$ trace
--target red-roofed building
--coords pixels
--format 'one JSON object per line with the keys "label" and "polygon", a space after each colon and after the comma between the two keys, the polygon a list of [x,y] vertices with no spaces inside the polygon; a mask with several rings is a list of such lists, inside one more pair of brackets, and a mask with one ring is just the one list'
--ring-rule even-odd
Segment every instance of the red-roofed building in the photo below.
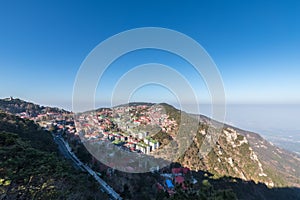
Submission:
{"label": "red-roofed building", "polygon": [[133,142],[129,142],[127,143],[129,147],[135,147],[135,144]]}
{"label": "red-roofed building", "polygon": [[130,147],[131,152],[132,151],[135,151],[135,148],[134,147]]}
{"label": "red-roofed building", "polygon": [[184,177],[180,176],[176,176],[175,179],[175,183],[177,184],[181,184],[183,189],[187,189],[186,188],[184,184]]}
{"label": "red-roofed building", "polygon": [[178,183],[179,184],[184,182],[184,177],[180,176],[176,176],[175,179],[175,183]]}
{"label": "red-roofed building", "polygon": [[172,168],[172,172],[173,174],[177,174],[181,173],[181,168]]}
{"label": "red-roofed building", "polygon": [[103,135],[109,135],[109,133],[107,132],[103,132]]}
{"label": "red-roofed building", "polygon": [[134,120],[134,122],[133,123],[137,125],[140,125],[141,122],[138,120]]}
{"label": "red-roofed building", "polygon": [[126,139],[126,137],[124,136],[120,136],[121,141],[125,141]]}
{"label": "red-roofed building", "polygon": [[190,171],[190,169],[186,167],[185,166],[182,170],[183,173],[186,174]]}

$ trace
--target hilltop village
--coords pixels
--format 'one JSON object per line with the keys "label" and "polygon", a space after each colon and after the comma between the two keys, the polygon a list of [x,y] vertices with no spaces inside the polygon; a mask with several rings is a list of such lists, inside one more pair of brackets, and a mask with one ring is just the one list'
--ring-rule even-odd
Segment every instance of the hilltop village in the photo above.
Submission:
{"label": "hilltop village", "polygon": [[154,151],[160,147],[160,143],[152,137],[158,132],[161,131],[166,132],[170,132],[178,126],[175,120],[169,118],[167,114],[163,112],[163,107],[158,105],[152,106],[143,105],[133,106],[127,105],[129,106],[121,106],[110,109],[102,109],[96,112],[92,112],[80,114],[76,119],[76,127],[81,131],[75,134],[79,134],[86,141],[95,142],[107,140],[127,151],[148,154]]}
{"label": "hilltop village", "polygon": [[[144,154],[151,154],[161,147],[161,143],[153,138],[156,134],[162,132],[172,135],[178,126],[175,120],[170,118],[166,113],[162,105],[124,105],[112,108],[106,108],[91,112],[82,113],[74,117],[74,114],[61,110],[55,110],[44,107],[39,107],[39,112],[32,114],[30,106],[12,106],[16,109],[20,109],[19,114],[15,114],[21,118],[33,120],[46,130],[53,132],[58,137],[63,137],[70,145],[76,154],[76,146],[72,145],[72,141],[76,141],[82,143],[87,142],[92,143],[109,142],[126,151]],[[187,182],[194,184],[198,182],[191,174],[189,168],[178,165],[174,165],[162,170],[158,169],[150,170],[154,173],[161,175],[155,179],[154,184],[157,190],[173,195],[176,191],[175,185],[180,185],[180,188],[186,190],[191,186]],[[119,173],[112,168],[106,167],[96,162],[92,157],[92,160],[87,160],[86,164],[90,166],[103,178],[117,189],[120,186],[114,184],[116,178],[122,178],[116,175]],[[6,99],[7,103],[12,103],[16,99]]]}

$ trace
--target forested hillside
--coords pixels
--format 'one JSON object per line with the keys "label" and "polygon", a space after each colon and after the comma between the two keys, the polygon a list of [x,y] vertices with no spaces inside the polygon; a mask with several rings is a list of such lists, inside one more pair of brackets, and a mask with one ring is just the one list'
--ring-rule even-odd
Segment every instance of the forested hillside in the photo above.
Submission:
{"label": "forested hillside", "polygon": [[12,115],[0,113],[0,199],[106,199],[107,197],[99,191],[98,184],[90,177],[87,174],[75,169],[70,162],[63,159],[59,154],[56,146],[52,139],[51,134],[42,130],[31,121],[22,119]]}

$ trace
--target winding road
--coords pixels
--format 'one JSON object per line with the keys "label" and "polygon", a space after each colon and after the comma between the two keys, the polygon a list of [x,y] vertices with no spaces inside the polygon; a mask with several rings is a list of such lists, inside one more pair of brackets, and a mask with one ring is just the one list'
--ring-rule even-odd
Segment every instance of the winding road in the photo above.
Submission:
{"label": "winding road", "polygon": [[72,151],[68,143],[60,136],[54,136],[54,140],[58,145],[61,152],[65,157],[70,159],[71,160],[72,160],[76,167],[82,170],[87,172],[92,176],[93,176],[96,181],[100,184],[103,189],[112,199],[117,200],[122,200],[122,199],[118,193],[114,191],[112,187],[111,187],[102,179],[97,175],[95,171],[94,171],[88,166],[82,163]]}

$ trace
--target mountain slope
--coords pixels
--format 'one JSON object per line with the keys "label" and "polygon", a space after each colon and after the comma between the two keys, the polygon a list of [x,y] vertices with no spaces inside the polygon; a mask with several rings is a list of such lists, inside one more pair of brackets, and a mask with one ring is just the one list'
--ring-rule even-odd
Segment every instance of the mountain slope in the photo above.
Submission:
{"label": "mountain slope", "polygon": [[295,186],[300,187],[300,160],[299,156],[293,153],[280,148],[272,144],[264,139],[259,135],[251,132],[240,131],[240,133],[246,137],[250,144],[253,149],[253,151],[257,153],[258,158],[261,162],[263,166],[267,166],[266,170],[273,172],[272,176],[276,176],[277,178],[282,177],[286,181],[286,185],[291,185]]}
{"label": "mountain slope", "polygon": [[22,119],[5,113],[0,113],[0,174],[0,199],[90,199],[106,199],[106,196],[99,191],[98,186],[93,179],[88,177],[85,173],[75,170],[71,164],[57,155],[57,148],[53,143],[50,133],[39,130],[36,126],[32,125],[31,121]]}
{"label": "mountain slope", "polygon": [[[172,152],[182,152],[176,161],[191,169],[194,177],[203,172],[212,174],[207,177],[198,178],[200,180],[209,178],[209,180],[216,189],[233,189],[239,199],[280,199],[284,197],[291,199],[300,198],[299,190],[295,188],[284,188],[292,186],[299,187],[299,172],[300,160],[296,155],[272,145],[257,134],[242,130],[225,124],[222,129],[215,127],[216,122],[202,115],[191,115],[176,109],[168,104],[159,104],[165,108],[163,112],[168,114],[169,118],[177,122],[183,133],[178,133],[178,129],[172,128],[170,132],[160,131],[156,134],[157,140],[161,142],[163,148],[170,143],[173,143]],[[55,196],[42,196],[46,198],[55,197],[63,192],[68,192],[60,198],[73,198],[70,193],[78,195],[75,199],[86,199],[81,193],[76,182],[91,194],[100,195],[92,180],[86,180],[86,175],[79,174],[70,164],[56,158],[57,148],[53,142],[50,134],[42,130],[31,121],[1,112],[0,113],[0,153],[1,158],[0,171],[0,194],[9,195],[5,198],[14,198],[18,192],[28,196],[22,196],[26,198],[31,198],[30,187],[38,188],[45,183],[50,186],[45,194]],[[212,152],[204,156],[200,156],[200,150],[207,136],[211,136],[219,134],[218,140],[213,142]],[[15,177],[14,172],[21,169],[23,182]],[[196,122],[199,126],[195,132],[190,132],[190,125]],[[46,111],[38,106],[33,109],[38,114]],[[32,178],[33,182],[27,182],[35,171],[42,173]],[[115,181],[117,186],[120,187],[119,182],[122,178],[120,174]],[[31,104],[18,99],[16,104]],[[25,190],[19,192],[17,188],[26,188],[27,184],[31,186]],[[137,106],[141,103],[134,103],[129,106]],[[149,107],[155,104],[141,104]],[[8,104],[12,108],[16,107],[15,104]],[[169,154],[165,154],[165,159],[170,158]],[[14,159],[18,164],[9,163]],[[49,178],[55,182],[46,182]],[[9,187],[14,188],[10,194]],[[132,193],[137,191],[130,187]],[[45,191],[40,188],[36,191]],[[57,108],[49,108],[57,111]],[[42,195],[38,192],[34,195]],[[43,170],[45,165],[47,170]],[[123,178],[129,176],[125,174]],[[69,178],[73,182],[68,182]],[[268,189],[267,185],[273,189]]]}
{"label": "mountain slope", "polygon": [[52,137],[50,133],[42,130],[39,126],[32,121],[27,119],[23,119],[11,114],[7,114],[3,112],[0,111],[0,131],[4,131],[18,134],[18,136],[29,143],[34,148],[44,151],[54,152],[57,148],[53,141]]}
{"label": "mountain slope", "polygon": [[56,113],[64,114],[65,113],[69,113],[69,112],[62,109],[56,108],[55,107],[41,106],[40,105],[25,101],[21,100],[22,99],[15,98],[9,97],[11,98],[0,99],[0,110],[2,110],[9,113],[16,114],[24,113],[25,114],[29,117],[35,117],[40,114],[44,114],[53,112]]}
{"label": "mountain slope", "polygon": [[[178,162],[184,166],[196,171],[201,170],[210,172],[217,178],[224,176],[230,176],[257,183],[261,182],[270,187],[283,187],[290,186],[299,187],[300,178],[299,173],[300,160],[296,155],[272,145],[257,134],[241,130],[231,126],[226,125],[220,126],[220,123],[201,115],[192,115],[176,109],[170,105],[164,103],[155,105],[148,104],[131,103],[133,104],[121,105],[116,109],[112,108],[107,115],[107,120],[115,120],[114,129],[126,132],[128,127],[135,120],[141,123],[137,128],[138,131],[147,131],[156,140],[160,142],[160,148],[150,153],[151,156],[172,162]],[[86,113],[92,124],[96,129],[99,122],[97,118],[93,118],[93,114]],[[161,131],[152,131],[146,127],[156,122]],[[81,128],[88,130],[90,129],[83,127],[77,127],[80,132]],[[130,133],[134,135],[133,129],[128,129]],[[130,117],[126,116],[128,110]],[[123,117],[127,121],[123,123]],[[123,130],[117,128],[126,127]],[[129,123],[128,125],[124,126],[124,123]],[[97,130],[94,134],[97,136]]]}
{"label": "mountain slope", "polygon": [[[137,103],[122,105],[117,107],[87,112],[78,117],[77,130],[85,136],[93,135],[94,139],[90,139],[91,143],[104,139],[99,126],[109,133],[126,134],[130,137],[141,137],[135,136],[135,129],[142,133],[145,131],[160,143],[160,147],[149,153],[135,155],[140,161],[142,156],[159,158],[163,161],[176,162],[167,165],[155,174],[147,173],[142,174],[128,173],[118,171],[105,180],[117,190],[122,191],[126,185],[126,190],[133,199],[143,199],[154,196],[157,185],[163,186],[166,178],[173,178],[176,186],[176,176],[183,176],[188,189],[181,191],[179,183],[175,189],[175,194],[169,198],[161,194],[158,199],[215,199],[220,197],[205,195],[199,198],[207,185],[211,184],[217,193],[227,191],[219,198],[224,199],[233,199],[232,192],[240,199],[299,199],[300,195],[300,189],[292,186],[297,186],[297,174],[292,175],[292,179],[288,179],[277,167],[273,168],[268,162],[262,162],[259,151],[253,146],[254,142],[260,143],[262,137],[248,138],[246,134],[255,135],[226,125],[219,127],[220,124],[204,116],[192,115],[176,109],[168,104],[142,104]],[[115,166],[129,166],[138,170],[140,166],[130,160],[134,159],[119,159],[114,162]],[[191,173],[186,175],[178,174],[172,170],[183,166],[189,168]],[[203,147],[212,145],[212,149],[206,155]],[[99,165],[94,160],[90,162],[98,169]],[[111,156],[104,147],[103,155]],[[159,129],[148,129],[149,125],[161,128]],[[297,158],[291,160],[297,164]],[[107,139],[104,144],[109,144]],[[274,155],[267,151],[266,154]],[[202,184],[209,182],[206,186]],[[217,140],[213,139],[216,135]]]}
{"label": "mountain slope", "polygon": [[[178,160],[183,165],[195,170],[204,170],[213,173],[216,177],[229,176],[240,178],[244,180],[251,180],[264,183],[271,187],[278,187],[291,186],[300,187],[300,158],[296,155],[273,145],[257,134],[241,130],[231,126],[225,125],[220,129],[214,126],[218,123],[204,116],[196,116],[190,115],[186,118],[197,118],[199,121],[199,128],[197,133],[193,135],[193,139],[190,146]],[[180,111],[169,105],[164,104],[164,105],[169,116],[177,120],[180,125],[182,130],[189,127],[190,125],[186,119],[182,124],[179,119],[185,119],[178,115],[189,115]],[[206,138],[211,138],[215,135],[218,135],[218,139],[211,144],[213,148],[208,154],[201,158],[200,150]],[[180,143],[183,139],[174,137],[173,139]]]}

